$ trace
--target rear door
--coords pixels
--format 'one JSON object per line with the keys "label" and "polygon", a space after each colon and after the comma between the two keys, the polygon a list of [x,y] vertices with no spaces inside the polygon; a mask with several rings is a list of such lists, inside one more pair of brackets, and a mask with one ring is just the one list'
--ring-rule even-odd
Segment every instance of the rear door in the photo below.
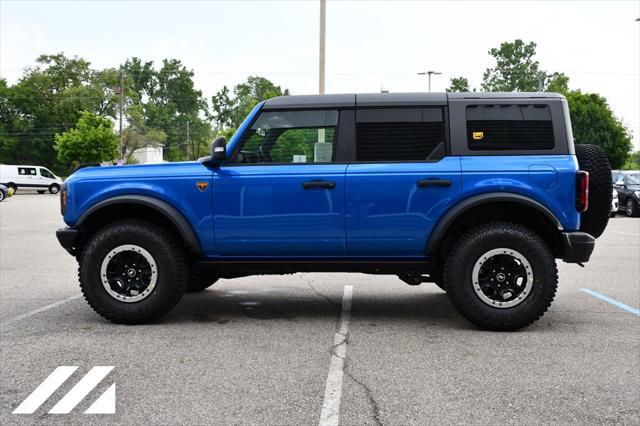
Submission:
{"label": "rear door", "polygon": [[263,111],[252,125],[227,163],[214,171],[214,223],[216,243],[220,253],[225,256],[266,257],[343,256],[345,252],[345,177],[346,163],[341,163],[337,157],[338,139],[338,123],[342,120],[340,111],[333,109],[310,110]]}
{"label": "rear door", "polygon": [[408,108],[358,108],[356,112],[355,161],[347,168],[347,254],[353,256],[380,257],[424,257],[429,235],[439,219],[461,195],[459,158],[447,156],[446,106],[416,107]]}

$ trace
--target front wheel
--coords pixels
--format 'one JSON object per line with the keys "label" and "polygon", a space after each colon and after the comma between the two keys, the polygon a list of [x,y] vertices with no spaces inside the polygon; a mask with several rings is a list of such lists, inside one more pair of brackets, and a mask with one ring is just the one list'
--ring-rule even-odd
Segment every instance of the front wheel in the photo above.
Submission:
{"label": "front wheel", "polygon": [[634,200],[630,197],[629,197],[626,202],[625,211],[627,216],[630,217],[634,217],[638,216],[638,209]]}
{"label": "front wheel", "polygon": [[452,248],[445,263],[444,276],[445,287],[453,305],[468,321],[484,329],[500,331],[517,330],[532,323],[541,317],[550,305],[555,295],[558,279],[555,258],[548,246],[538,235],[527,228],[517,224],[502,222],[495,222],[478,226],[465,233]]}
{"label": "front wheel", "polygon": [[84,248],[79,258],[79,268],[80,286],[86,300],[97,313],[115,323],[132,324],[147,323],[153,321],[173,308],[183,295],[187,283],[188,271],[186,257],[175,237],[160,226],[141,220],[123,220],[109,225],[99,230],[90,239]]}

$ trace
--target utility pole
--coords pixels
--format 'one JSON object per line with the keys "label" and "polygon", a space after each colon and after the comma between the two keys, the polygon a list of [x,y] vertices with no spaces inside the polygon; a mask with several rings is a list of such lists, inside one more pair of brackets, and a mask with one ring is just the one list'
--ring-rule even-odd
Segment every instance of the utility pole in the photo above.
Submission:
{"label": "utility pole", "polygon": [[[189,120],[187,120],[186,125],[186,136],[187,146],[186,144],[187,150],[187,161],[189,158],[190,140],[190,124]],[[193,151],[192,153],[192,157],[193,157]],[[194,159],[196,159],[195,158],[191,158]]]}
{"label": "utility pole", "polygon": [[[320,0],[320,11],[319,34],[319,86],[318,88],[320,96],[325,94],[325,50],[326,28],[326,0]],[[318,143],[325,143],[325,129],[318,129]],[[315,151],[314,153],[314,159],[316,156]]]}
{"label": "utility pole", "polygon": [[120,159],[123,160],[125,159],[125,148],[123,142],[123,119],[124,97],[124,75],[121,69],[120,72],[120,85],[119,89],[120,93],[120,97],[119,120],[119,127],[120,149]]}
{"label": "utility pole", "polygon": [[543,90],[543,74],[542,72],[538,72],[537,79],[538,77],[538,92],[542,92]]}
{"label": "utility pole", "polygon": [[320,14],[319,37],[319,94],[322,95],[325,93],[325,47],[326,25],[326,0],[320,0]]}
{"label": "utility pole", "polygon": [[428,77],[428,91],[431,92],[431,76],[434,75],[439,75],[443,74],[441,72],[431,71],[427,71],[425,72],[419,72],[418,75],[427,75]]}

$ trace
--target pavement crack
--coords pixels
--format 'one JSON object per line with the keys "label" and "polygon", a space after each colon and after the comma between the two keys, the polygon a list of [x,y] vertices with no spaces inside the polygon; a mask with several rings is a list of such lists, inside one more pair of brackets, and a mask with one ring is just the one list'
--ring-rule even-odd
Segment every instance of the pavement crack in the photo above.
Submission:
{"label": "pavement crack", "polygon": [[310,281],[306,281],[307,286],[312,290],[315,295],[324,300],[331,305],[337,308],[341,308],[341,304],[337,303],[334,301],[328,296],[322,293],[316,289]]}
{"label": "pavement crack", "polygon": [[357,379],[349,370],[345,362],[344,374],[348,376],[351,380],[362,388],[368,400],[371,407],[373,420],[377,426],[384,426],[380,417],[380,408],[379,404],[374,397],[373,393],[369,387],[363,382]]}

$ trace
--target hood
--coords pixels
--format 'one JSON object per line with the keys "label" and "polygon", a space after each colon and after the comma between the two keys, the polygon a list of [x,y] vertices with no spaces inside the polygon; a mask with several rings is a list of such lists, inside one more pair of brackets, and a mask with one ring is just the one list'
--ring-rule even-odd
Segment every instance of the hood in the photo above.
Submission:
{"label": "hood", "polygon": [[156,178],[179,176],[201,176],[212,173],[207,167],[200,163],[195,161],[181,162],[120,166],[89,167],[79,169],[67,178],[66,182],[70,183],[74,181],[87,180],[131,179]]}

